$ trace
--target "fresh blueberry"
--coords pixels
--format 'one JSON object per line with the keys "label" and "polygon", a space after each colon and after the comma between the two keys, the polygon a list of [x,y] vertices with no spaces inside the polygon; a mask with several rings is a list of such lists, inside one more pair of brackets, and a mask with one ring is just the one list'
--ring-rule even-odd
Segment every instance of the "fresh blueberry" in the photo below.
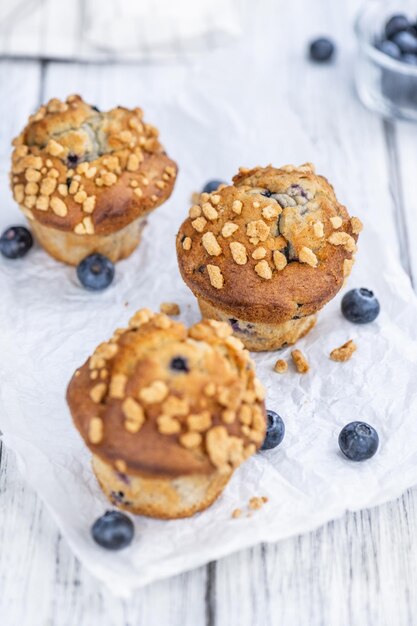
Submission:
{"label": "fresh blueberry", "polygon": [[81,261],[77,267],[77,276],[83,286],[90,290],[101,290],[107,288],[113,280],[115,272],[114,264],[106,257],[98,253],[93,253]]}
{"label": "fresh blueberry", "polygon": [[403,54],[401,58],[402,61],[410,65],[417,65],[417,54]]}
{"label": "fresh blueberry", "polygon": [[186,359],[182,357],[175,357],[171,360],[170,367],[171,369],[176,371],[183,372],[189,372],[189,369],[188,364]]}
{"label": "fresh blueberry", "polygon": [[357,324],[364,324],[369,323],[375,320],[379,314],[380,310],[380,305],[378,300],[370,289],[363,288],[353,289],[346,293],[341,302],[341,309],[345,318],[350,321]]}
{"label": "fresh blueberry", "polygon": [[285,425],[282,419],[278,414],[271,410],[267,410],[267,424],[266,435],[264,441],[262,445],[261,450],[266,450],[274,448],[278,446],[282,441],[284,437],[285,433]]}
{"label": "fresh blueberry", "polygon": [[364,422],[355,421],[348,424],[341,430],[338,441],[340,449],[345,456],[350,460],[358,462],[366,460],[375,455],[379,445],[379,438],[375,429]]}
{"label": "fresh blueberry", "polygon": [[217,190],[218,188],[221,184],[225,184],[224,181],[220,180],[211,180],[207,182],[203,188],[203,193],[211,193]]}
{"label": "fresh blueberry", "polygon": [[396,34],[400,32],[409,29],[410,23],[408,19],[405,15],[401,14],[396,14],[391,17],[386,23],[385,28],[385,36],[389,39],[396,35]]}
{"label": "fresh blueberry", "polygon": [[335,47],[332,41],[327,38],[323,37],[315,40],[311,42],[309,50],[310,58],[315,61],[322,62],[330,61],[333,56],[335,51]]}
{"label": "fresh blueberry", "polygon": [[16,259],[25,256],[32,246],[33,244],[33,239],[29,230],[22,226],[13,226],[4,231],[0,238],[0,251],[3,256],[10,259]]}
{"label": "fresh blueberry", "polygon": [[380,41],[376,46],[376,48],[385,54],[395,59],[400,59],[401,55],[401,51],[399,47],[393,42],[388,40]]}
{"label": "fresh blueberry", "polygon": [[126,515],[119,511],[108,511],[95,521],[91,529],[92,536],[95,542],[104,548],[111,550],[118,550],[126,547],[132,542],[134,534],[134,526],[132,520]]}
{"label": "fresh blueberry", "polygon": [[400,49],[402,53],[406,53],[417,54],[417,39],[416,35],[410,32],[406,31],[402,31],[393,36],[392,40]]}

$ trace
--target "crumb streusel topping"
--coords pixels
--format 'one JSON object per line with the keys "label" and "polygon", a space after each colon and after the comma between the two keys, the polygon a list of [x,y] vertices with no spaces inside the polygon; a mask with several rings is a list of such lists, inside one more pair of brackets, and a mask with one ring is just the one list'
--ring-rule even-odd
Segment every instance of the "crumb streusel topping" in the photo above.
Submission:
{"label": "crumb streusel topping", "polygon": [[[215,192],[200,194],[199,201],[189,210],[189,220],[192,227],[181,238],[181,245],[185,254],[190,252],[194,247],[203,248],[207,258],[207,276],[212,286],[219,290],[227,286],[222,270],[216,259],[227,256],[238,266],[250,265],[255,273],[263,280],[270,281],[289,264],[295,262],[317,268],[328,258],[329,246],[341,246],[351,256],[357,250],[354,236],[360,232],[362,225],[358,218],[350,218],[337,202],[332,189],[321,177],[315,176],[313,166],[307,163],[299,167],[285,166],[278,169],[272,168],[241,169],[232,186],[221,185]],[[350,270],[351,264],[345,264],[346,273]]]}
{"label": "crumb streusel topping", "polygon": [[[176,175],[176,168],[167,158],[158,137],[158,130],[143,120],[143,111],[139,108],[129,110],[121,106],[104,113],[84,102],[80,96],[74,95],[63,101],[53,98],[29,118],[28,125],[13,142],[11,182],[14,197],[28,218],[38,220],[63,230],[70,230],[79,235],[90,235],[99,230],[109,213],[96,215],[101,196],[118,185],[122,180],[130,191],[124,196],[121,209],[125,209],[129,198],[137,217],[148,212],[160,204],[162,198],[173,185]],[[156,167],[156,162],[148,159],[162,156],[161,167]],[[113,216],[117,228],[120,224],[120,216]]]}
{"label": "crumb streusel topping", "polygon": [[[99,345],[86,364],[73,379],[69,388],[69,401],[76,423],[96,454],[104,450],[112,461],[124,461],[132,467],[132,454],[138,457],[138,463],[145,462],[149,451],[148,438],[158,436],[159,448],[163,448],[166,437],[169,450],[174,445],[192,453],[197,464],[205,457],[221,472],[230,472],[259,448],[265,436],[264,390],[255,374],[249,354],[238,339],[232,336],[232,330],[228,324],[214,321],[203,321],[187,329],[180,323],[172,321],[167,315],[143,309],[134,314],[127,329],[118,329],[110,341]],[[73,408],[74,400],[87,391],[87,403],[81,399],[81,414]]]}

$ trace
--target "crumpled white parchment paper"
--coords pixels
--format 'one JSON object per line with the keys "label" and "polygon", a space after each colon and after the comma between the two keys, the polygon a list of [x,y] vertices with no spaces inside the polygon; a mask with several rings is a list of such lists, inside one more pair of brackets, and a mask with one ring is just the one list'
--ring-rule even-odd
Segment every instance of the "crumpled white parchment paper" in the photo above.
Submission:
{"label": "crumpled white parchment paper", "polygon": [[[24,259],[14,262],[0,259],[0,426],[5,444],[16,453],[23,474],[45,502],[70,545],[82,562],[117,594],[126,595],[136,587],[194,567],[260,541],[274,541],[312,529],[351,510],[367,507],[392,499],[417,482],[417,302],[407,277],[386,242],[371,230],[366,211],[384,216],[384,199],[362,189],[368,182],[346,174],[349,155],[335,154],[333,159],[318,151],[288,99],[277,100],[272,92],[265,92],[269,72],[264,48],[245,39],[238,48],[202,58],[189,65],[141,67],[135,80],[118,79],[118,68],[105,70],[112,76],[112,94],[96,94],[99,107],[120,103],[143,106],[148,120],[158,125],[169,154],[180,163],[180,173],[173,197],[150,217],[141,246],[130,258],[118,264],[115,283],[103,293],[89,293],[78,285],[74,269],[57,263],[38,247]],[[229,178],[239,165],[298,163],[319,160],[318,169],[335,183],[338,196],[366,223],[349,286],[373,288],[383,307],[377,322],[363,327],[350,324],[340,315],[340,295],[321,312],[317,327],[298,344],[310,361],[311,371],[303,377],[291,369],[282,376],[271,371],[278,353],[263,353],[255,356],[259,376],[267,388],[267,406],[280,413],[286,423],[286,437],[280,448],[256,455],[237,471],[221,498],[209,510],[184,521],[160,521],[135,517],[136,535],[133,545],[120,553],[109,553],[95,545],[90,536],[90,524],[109,507],[92,474],[89,452],[73,427],[65,399],[66,386],[75,368],[83,363],[98,343],[107,338],[141,306],[157,309],[162,301],[179,302],[183,319],[188,325],[199,318],[196,302],[180,278],[176,263],[174,236],[190,204],[190,194],[210,177]],[[341,427],[358,418],[378,428],[381,449],[373,459],[360,465],[346,461],[339,452],[337,440]],[[7,190],[6,169],[0,172],[1,228],[23,221]],[[348,363],[335,363],[329,359],[330,350],[353,338],[359,349]],[[268,496],[269,502],[251,517],[231,519],[233,509],[244,508],[251,496]],[[251,75],[251,89],[241,87],[246,76]],[[288,359],[291,349],[285,349],[278,356]],[[275,37],[261,39],[271,46]],[[355,123],[367,126],[357,114]]]}
{"label": "crumpled white parchment paper", "polygon": [[[374,262],[379,247],[376,235],[364,234],[359,246],[368,253],[362,254],[349,284],[373,287],[382,302],[382,313],[375,323],[363,327],[351,325],[339,314],[340,295],[321,313],[317,327],[299,345],[311,362],[311,371],[303,377],[290,369],[284,376],[272,372],[277,353],[255,355],[259,376],[267,386],[267,405],[281,414],[286,424],[286,438],[279,448],[256,455],[237,471],[222,497],[208,511],[183,521],[157,521],[136,516],[136,539],[131,547],[119,553],[108,553],[94,544],[89,533],[91,522],[109,507],[90,469],[90,455],[72,425],[65,399],[65,388],[75,368],[83,363],[99,341],[105,339],[141,305],[157,309],[162,300],[172,300],[181,304],[183,321],[190,324],[199,318],[196,303],[178,275],[173,242],[177,224],[166,207],[152,215],[141,246],[131,258],[118,264],[115,284],[102,294],[92,294],[79,287],[73,269],[54,262],[39,248],[19,262],[1,261],[0,286],[2,301],[0,316],[0,424],[5,444],[16,452],[23,474],[43,498],[75,553],[95,575],[107,582],[116,593],[125,594],[137,586],[180,572],[257,542],[275,540],[303,532],[342,514],[344,510],[371,506],[399,495],[404,489],[417,482],[417,427],[416,368],[417,356],[416,301],[406,277],[395,261],[379,265]],[[337,438],[342,425],[357,418],[365,420],[377,427],[381,442],[379,453],[369,462],[358,464],[347,462],[338,451]],[[234,507],[244,508],[251,496],[266,495],[270,501],[250,518],[230,519]],[[359,349],[348,363],[335,363],[328,358],[329,351],[352,337]],[[289,348],[279,353],[284,358],[289,357]]]}

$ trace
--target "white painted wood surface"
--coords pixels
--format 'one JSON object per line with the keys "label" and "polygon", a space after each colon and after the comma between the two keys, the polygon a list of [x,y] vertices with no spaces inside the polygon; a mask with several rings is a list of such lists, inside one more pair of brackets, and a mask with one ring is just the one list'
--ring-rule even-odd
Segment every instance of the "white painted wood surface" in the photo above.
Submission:
{"label": "white painted wood surface", "polygon": [[[349,514],[310,534],[271,545],[255,547],[199,569],[150,586],[137,592],[129,602],[117,600],[88,574],[71,553],[43,505],[21,479],[14,456],[3,448],[0,457],[0,626],[140,626],[151,624],[175,626],[268,626],[278,624],[282,626],[403,626],[417,624],[417,489],[411,490],[397,501],[372,510]],[[308,155],[331,179],[343,200],[370,223],[377,222],[384,235],[384,245],[396,253],[411,278],[417,281],[417,196],[415,192],[417,165],[417,127],[384,121],[367,112],[355,99],[351,82],[353,44],[350,21],[358,2],[324,0],[314,3],[298,0],[288,3],[266,0],[262,6],[278,24],[279,54],[262,98],[269,98],[276,102],[276,119],[265,119],[266,124],[279,123],[280,107],[291,107],[315,147],[315,155]],[[0,202],[9,201],[7,178],[10,139],[41,100],[78,91],[101,106],[141,102],[146,89],[146,69],[133,66],[105,66],[4,60],[0,64]],[[304,58],[306,41],[313,35],[330,32],[340,45],[337,63],[328,69],[307,65]],[[183,66],[164,69],[178,72],[178,90],[185,89],[187,80],[207,80],[208,89],[214,90],[218,77],[211,74],[209,60],[207,76],[189,76]],[[268,62],[277,49],[267,37],[262,42]],[[165,137],[169,135],[170,119],[157,120]],[[185,145],[176,151],[184,162],[191,162]],[[252,15],[253,27],[261,23],[260,16]]]}

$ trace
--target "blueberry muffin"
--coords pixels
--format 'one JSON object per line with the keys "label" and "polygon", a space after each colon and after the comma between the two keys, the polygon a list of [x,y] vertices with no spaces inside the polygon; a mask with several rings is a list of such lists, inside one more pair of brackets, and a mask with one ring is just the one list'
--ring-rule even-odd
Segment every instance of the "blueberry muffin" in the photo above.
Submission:
{"label": "blueberry muffin", "polygon": [[101,344],[83,366],[75,372],[67,390],[67,400],[76,426],[93,454],[93,468],[103,491],[114,505],[134,513],[160,518],[177,518],[189,516],[208,507],[221,493],[236,468],[259,448],[265,436],[264,390],[256,377],[251,359],[239,340],[232,336],[230,325],[215,321],[203,321],[187,329],[164,314],[155,314],[143,308],[130,320],[128,329],[117,329],[110,341]]}
{"label": "blueberry muffin", "polygon": [[166,154],[158,139],[158,129],[144,122],[142,110],[118,107],[107,112],[101,112],[75,95],[68,97],[65,102],[53,99],[31,116],[27,125],[13,143],[11,182],[14,197],[31,224],[34,234],[46,251],[58,260],[74,265],[93,252],[102,253],[114,262],[131,254],[139,242],[146,215],[170,197],[176,179],[177,167]]}
{"label": "blueberry muffin", "polygon": [[235,333],[248,349],[256,351],[274,350],[295,342],[314,326],[317,312],[338,292],[352,267],[357,238],[362,226],[359,219],[350,217],[345,207],[338,202],[332,187],[325,178],[316,174],[311,163],[300,166],[258,167],[251,170],[241,168],[230,186],[221,185],[214,193],[200,195],[200,202],[192,207],[177,236],[177,254],[182,277],[197,298],[203,317],[229,322]]}

